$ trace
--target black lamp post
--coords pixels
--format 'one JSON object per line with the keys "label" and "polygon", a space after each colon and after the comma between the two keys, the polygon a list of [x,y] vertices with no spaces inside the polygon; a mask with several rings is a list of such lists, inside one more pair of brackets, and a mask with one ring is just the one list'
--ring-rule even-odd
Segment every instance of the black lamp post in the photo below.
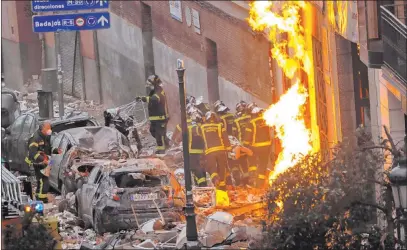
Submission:
{"label": "black lamp post", "polygon": [[405,238],[404,242],[407,243],[407,158],[403,157],[398,160],[398,165],[391,170],[389,177],[391,183],[393,195],[394,200],[396,209],[401,212],[401,216],[400,221],[404,226],[404,234]]}
{"label": "black lamp post", "polygon": [[187,229],[186,233],[187,241],[187,247],[190,246],[192,247],[197,246],[197,242],[198,238],[197,229],[195,218],[195,209],[193,201],[192,190],[192,186],[191,173],[189,163],[189,145],[187,125],[186,110],[186,105],[185,84],[184,77],[185,71],[184,64],[183,60],[179,59],[177,61],[177,71],[179,86],[180,103],[181,111],[181,124],[183,139],[183,151],[185,179],[186,197],[186,206],[185,208],[186,224]]}

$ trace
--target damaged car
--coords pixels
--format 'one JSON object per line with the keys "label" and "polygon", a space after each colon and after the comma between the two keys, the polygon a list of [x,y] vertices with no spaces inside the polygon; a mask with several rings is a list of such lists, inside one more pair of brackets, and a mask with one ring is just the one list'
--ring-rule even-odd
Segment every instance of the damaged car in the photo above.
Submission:
{"label": "damaged car", "polygon": [[184,198],[181,187],[171,172],[161,160],[157,159],[130,159],[121,163],[109,161],[99,162],[93,167],[87,180],[76,193],[76,204],[78,215],[88,226],[92,226],[97,233],[112,232],[133,228],[139,228],[142,223],[155,218],[160,218],[166,222],[179,221],[181,212],[184,205]]}
{"label": "damaged car", "polygon": [[60,154],[52,154],[50,163],[51,169],[49,178],[50,186],[61,193],[64,197],[66,193],[75,192],[77,189],[76,183],[79,176],[83,178],[91,171],[91,166],[83,165],[78,169],[71,168],[82,158],[89,158],[95,160],[95,158],[123,159],[134,158],[135,155],[131,148],[128,140],[125,136],[115,129],[107,127],[84,127],[68,129],[57,134],[51,141],[51,145],[53,149],[59,149],[63,152]]}
{"label": "damaged car", "polygon": [[[36,114],[32,113],[25,113],[16,118],[16,119],[9,127],[4,130],[4,138],[2,138],[2,155],[9,166],[11,170],[18,171],[28,175],[32,174],[28,165],[24,160],[28,152],[28,141],[32,134],[39,128],[40,120]],[[97,121],[86,112],[74,111],[64,116],[63,119],[55,118],[50,120],[52,130],[54,134],[52,135],[51,140],[54,138],[57,133],[72,128],[90,126],[98,126]]]}

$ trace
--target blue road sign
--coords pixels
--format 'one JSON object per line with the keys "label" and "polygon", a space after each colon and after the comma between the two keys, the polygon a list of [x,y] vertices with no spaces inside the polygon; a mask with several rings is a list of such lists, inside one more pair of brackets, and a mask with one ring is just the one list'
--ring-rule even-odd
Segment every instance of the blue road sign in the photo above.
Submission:
{"label": "blue road sign", "polygon": [[38,33],[45,32],[75,31],[86,30],[106,29],[110,28],[110,14],[107,12],[97,12],[93,13],[67,14],[61,15],[39,16],[33,16],[33,31]]}
{"label": "blue road sign", "polygon": [[32,0],[32,12],[36,13],[37,12],[44,12],[67,11],[82,10],[99,9],[104,9],[109,8],[109,0]]}

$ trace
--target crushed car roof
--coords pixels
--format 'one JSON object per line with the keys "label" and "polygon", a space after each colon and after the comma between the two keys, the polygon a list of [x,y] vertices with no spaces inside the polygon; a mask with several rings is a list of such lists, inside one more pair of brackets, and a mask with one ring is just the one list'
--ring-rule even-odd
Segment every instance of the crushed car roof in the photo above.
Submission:
{"label": "crushed car roof", "polygon": [[94,149],[91,151],[102,152],[110,152],[116,145],[111,143],[117,143],[121,138],[120,132],[115,129],[109,127],[93,126],[87,127],[81,127],[64,130],[63,133],[69,134],[74,141],[76,145],[80,147],[90,149]]}

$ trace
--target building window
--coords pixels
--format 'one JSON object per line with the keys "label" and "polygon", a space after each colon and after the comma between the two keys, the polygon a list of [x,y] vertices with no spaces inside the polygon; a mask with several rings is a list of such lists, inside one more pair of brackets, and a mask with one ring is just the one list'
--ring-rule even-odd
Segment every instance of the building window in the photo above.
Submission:
{"label": "building window", "polygon": [[351,44],[352,54],[352,64],[353,72],[354,92],[355,102],[356,122],[356,126],[362,125],[366,127],[371,127],[370,118],[370,111],[369,88],[368,71],[367,67],[360,59],[359,54],[359,50],[357,44],[353,43]]}

